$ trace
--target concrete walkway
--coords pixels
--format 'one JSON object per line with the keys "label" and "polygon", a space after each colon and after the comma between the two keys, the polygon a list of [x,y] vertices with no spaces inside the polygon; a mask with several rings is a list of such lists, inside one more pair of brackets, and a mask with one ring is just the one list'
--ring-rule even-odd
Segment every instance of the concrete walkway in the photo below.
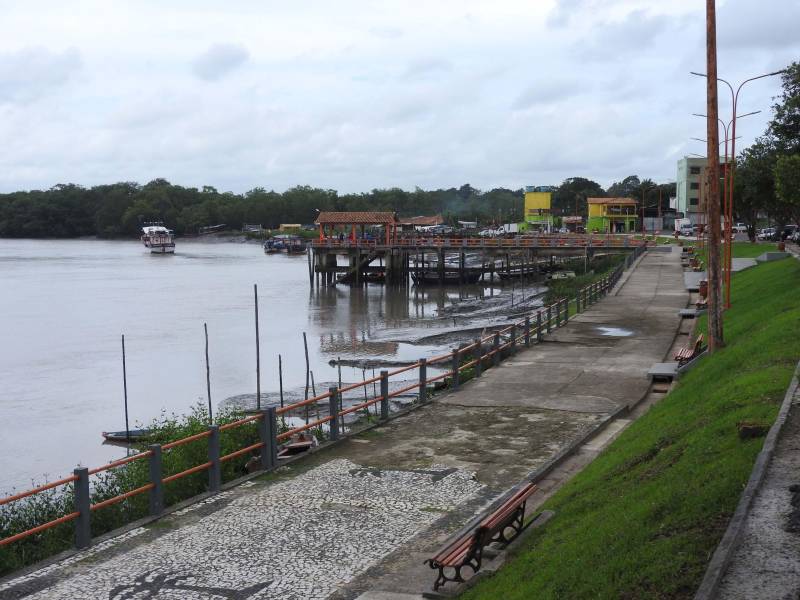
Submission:
{"label": "concrete walkway", "polygon": [[[413,598],[430,589],[435,573],[421,563],[450,534],[486,505],[622,406],[633,406],[648,393],[647,368],[667,355],[679,325],[677,311],[687,304],[678,252],[648,252],[618,290],[536,345],[430,404],[265,476],[46,568],[0,584],[0,598],[60,599],[85,598],[131,599],[150,598],[254,598],[307,599],[372,597]],[[533,496],[535,506],[611,440],[626,422],[613,422],[581,455],[581,459],[542,482],[543,492]]]}
{"label": "concrete walkway", "polygon": [[745,599],[762,598],[794,600],[800,596],[800,503],[793,507],[793,496],[800,500],[800,493],[796,497],[789,487],[800,484],[800,406],[800,389],[794,395],[788,418],[783,428],[772,459],[746,520],[741,539],[721,583],[717,598],[734,599]]}
{"label": "concrete walkway", "polygon": [[[800,486],[800,472],[800,387],[794,393],[786,420],[781,430],[773,455],[743,526],[742,534],[731,560],[723,576],[716,597],[724,599],[743,599],[762,598],[794,600],[800,596]],[[796,259],[800,259],[800,248],[796,245],[787,243],[787,249]]]}

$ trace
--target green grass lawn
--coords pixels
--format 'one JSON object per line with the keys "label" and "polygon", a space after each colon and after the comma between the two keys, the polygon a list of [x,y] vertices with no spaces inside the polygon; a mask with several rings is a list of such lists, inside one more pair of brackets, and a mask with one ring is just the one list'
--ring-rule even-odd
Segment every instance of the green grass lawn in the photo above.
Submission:
{"label": "green grass lawn", "polygon": [[499,572],[466,594],[465,598],[475,600],[565,598],[691,598],[738,502],[764,438],[739,440],[736,423],[744,420],[772,424],[800,354],[800,304],[797,293],[800,282],[800,262],[792,258],[759,266],[734,275],[733,306],[725,315],[726,347],[701,362],[681,379],[678,387],[635,422],[592,463],[548,501],[544,508],[555,510],[555,516],[541,531],[534,531],[519,554]]}

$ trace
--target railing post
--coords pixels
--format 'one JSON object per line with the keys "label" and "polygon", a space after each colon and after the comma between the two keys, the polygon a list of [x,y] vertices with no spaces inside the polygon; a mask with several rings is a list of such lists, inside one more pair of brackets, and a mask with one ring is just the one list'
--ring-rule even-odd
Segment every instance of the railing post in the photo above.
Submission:
{"label": "railing post", "polygon": [[162,450],[160,444],[152,444],[147,447],[150,452],[149,463],[149,469],[150,481],[153,485],[149,493],[149,512],[151,516],[157,516],[163,513],[164,503],[162,465]]}
{"label": "railing post", "polygon": [[264,430],[265,442],[264,451],[262,455],[262,464],[265,470],[277,468],[278,464],[278,443],[277,438],[279,431],[278,427],[276,407],[272,406],[266,409],[265,420],[266,425]]}
{"label": "railing post", "polygon": [[453,389],[457,389],[459,387],[460,371],[459,373],[460,363],[460,348],[455,348],[452,350],[451,377],[451,384]]}
{"label": "railing post", "polygon": [[220,445],[220,434],[218,425],[212,425],[207,428],[210,432],[208,440],[208,459],[211,464],[208,471],[209,477],[209,489],[212,493],[220,490],[221,482]]}
{"label": "railing post", "polygon": [[271,469],[273,465],[270,462],[270,450],[271,446],[270,437],[270,429],[269,418],[267,409],[260,410],[261,418],[256,423],[260,442],[263,444],[260,455],[261,469],[263,470],[267,470]]}
{"label": "railing post", "polygon": [[548,305],[547,310],[547,333],[550,333],[552,328],[552,305]]}
{"label": "railing post", "polygon": [[78,478],[74,483],[74,510],[80,514],[75,521],[75,546],[79,549],[90,547],[91,541],[91,521],[89,477],[87,466],[74,469],[73,473]]}
{"label": "railing post", "polygon": [[524,343],[526,348],[529,348],[531,344],[530,335],[530,316],[526,316],[524,324]]}
{"label": "railing post", "polygon": [[420,403],[424,403],[426,401],[427,393],[427,361],[424,357],[419,360],[419,393],[418,398]]}
{"label": "railing post", "polygon": [[499,350],[500,342],[500,332],[495,332],[493,340],[493,365],[495,366],[499,365],[500,361],[500,348]]}
{"label": "railing post", "polygon": [[389,383],[388,370],[382,370],[380,373],[381,381],[380,379],[381,409],[381,419],[385,420],[389,418]]}
{"label": "railing post", "polygon": [[517,329],[516,324],[512,324],[511,329],[511,344],[510,349],[512,355],[516,353],[517,349]]}
{"label": "railing post", "polygon": [[475,377],[478,378],[482,375],[482,362],[483,358],[482,353],[482,342],[480,337],[475,339],[475,351],[476,360],[474,368],[475,372]]}
{"label": "railing post", "polygon": [[576,294],[576,314],[578,314],[581,312],[580,295],[581,297],[580,289],[579,289]]}
{"label": "railing post", "polygon": [[339,417],[338,388],[334,386],[329,388],[329,414],[331,418],[329,422],[329,437],[331,441],[337,441],[340,437],[340,419]]}
{"label": "railing post", "polygon": [[536,330],[537,342],[541,342],[543,340],[542,321],[542,313],[540,309],[537,313],[537,321]]}

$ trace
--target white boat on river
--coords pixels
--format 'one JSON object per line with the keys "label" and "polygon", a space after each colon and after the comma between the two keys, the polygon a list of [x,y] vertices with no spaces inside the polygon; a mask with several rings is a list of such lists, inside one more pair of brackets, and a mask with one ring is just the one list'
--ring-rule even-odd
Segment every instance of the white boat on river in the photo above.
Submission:
{"label": "white boat on river", "polygon": [[160,224],[151,223],[145,225],[142,229],[143,233],[141,239],[145,247],[149,248],[152,254],[170,254],[175,252],[175,246],[173,232]]}

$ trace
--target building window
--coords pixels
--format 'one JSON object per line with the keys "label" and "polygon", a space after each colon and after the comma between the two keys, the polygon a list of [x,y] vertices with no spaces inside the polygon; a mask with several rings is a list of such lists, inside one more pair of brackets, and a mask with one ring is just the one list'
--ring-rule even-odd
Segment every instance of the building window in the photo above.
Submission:
{"label": "building window", "polygon": [[695,175],[699,175],[701,171],[701,168],[697,166],[694,166],[690,167],[690,174]]}
{"label": "building window", "polygon": [[699,189],[699,183],[697,182],[691,182],[690,185],[690,189],[695,190]]}
{"label": "building window", "polygon": [[689,203],[692,206],[697,206],[698,204],[698,198],[690,198]]}

